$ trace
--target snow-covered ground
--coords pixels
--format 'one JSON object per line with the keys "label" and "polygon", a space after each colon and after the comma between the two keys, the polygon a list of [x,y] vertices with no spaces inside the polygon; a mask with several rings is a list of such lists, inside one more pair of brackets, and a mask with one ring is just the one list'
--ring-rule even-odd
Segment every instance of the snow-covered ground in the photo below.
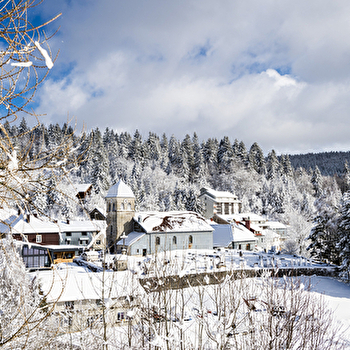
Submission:
{"label": "snow-covered ground", "polygon": [[333,311],[335,320],[343,327],[344,332],[344,336],[348,341],[350,350],[350,284],[347,284],[330,277],[312,276],[311,278],[312,293],[324,296],[325,301],[328,305]]}
{"label": "snow-covered ground", "polygon": [[[169,308],[163,316],[164,309],[157,293],[151,293],[141,292],[143,303],[160,315],[160,320],[168,319],[168,321],[175,324],[169,326],[173,333],[173,342],[182,329],[183,336],[188,339],[189,344],[197,344],[193,341],[203,325],[214,332],[215,337],[219,337],[230,332],[229,326],[233,321],[229,318],[219,322],[217,297],[221,292],[223,298],[219,302],[232,307],[233,299],[228,302],[224,300],[234,293],[237,299],[241,299],[241,303],[235,316],[240,322],[240,326],[234,330],[238,335],[244,337],[248,329],[244,322],[249,312],[242,299],[253,297],[261,312],[260,315],[254,316],[263,318],[271,312],[271,305],[266,304],[267,298],[259,288],[259,283],[267,283],[262,279],[246,279],[244,288],[228,283],[221,291],[219,285],[210,285],[191,288],[187,288],[181,292],[170,292],[166,296],[174,300],[167,302]],[[250,252],[242,252],[224,249],[219,251],[175,251],[157,255],[157,264],[154,263],[154,257],[128,257],[129,271],[112,273],[120,276],[117,280],[125,280],[126,275],[133,279],[174,274],[181,275],[230,269],[265,267],[294,268],[323,267],[327,265],[317,263],[305,258],[280,254],[276,255]],[[330,308],[333,312],[335,327],[339,326],[344,333],[341,337],[347,341],[350,349],[350,285],[330,277],[323,277],[314,275],[297,278],[302,287],[296,289],[317,297],[323,298],[323,305]],[[87,268],[72,263],[56,266],[60,270],[65,270],[80,274],[92,271]],[[123,339],[127,331],[128,323],[123,326],[115,327],[112,338]],[[154,345],[164,345],[164,337],[159,330],[150,341]],[[143,313],[143,306],[138,306],[132,313]],[[114,256],[105,256],[105,261],[112,262]],[[185,307],[181,309],[181,300],[185,300]],[[205,336],[202,341],[212,342]],[[157,322],[155,328],[162,326]],[[65,288],[71,288],[68,282]],[[103,265],[100,260],[97,265]],[[228,288],[229,293],[224,289]]]}

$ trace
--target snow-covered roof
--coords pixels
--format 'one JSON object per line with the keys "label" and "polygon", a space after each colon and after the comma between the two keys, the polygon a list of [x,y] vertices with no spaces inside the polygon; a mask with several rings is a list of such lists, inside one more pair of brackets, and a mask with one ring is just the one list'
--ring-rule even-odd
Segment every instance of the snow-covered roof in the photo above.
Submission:
{"label": "snow-covered roof", "polygon": [[122,239],[117,242],[117,245],[123,245],[123,241],[124,241],[126,246],[130,246],[131,245],[137,241],[146,234],[143,232],[132,232],[130,233],[129,233],[125,239],[126,240],[122,240]]}
{"label": "snow-covered roof", "polygon": [[231,223],[235,221],[237,217],[237,215],[231,214],[217,214],[217,213],[214,215],[221,219],[227,222],[227,223]]}
{"label": "snow-covered roof", "polygon": [[120,179],[117,183],[110,188],[106,196],[106,198],[114,198],[118,197],[127,198],[135,198],[135,197],[130,187],[127,185],[121,180]]}
{"label": "snow-covered roof", "polygon": [[89,190],[92,186],[92,184],[75,184],[74,186],[76,190],[78,193],[81,192],[85,192]]}
{"label": "snow-covered roof", "polygon": [[234,224],[236,223],[232,224],[233,232],[233,240],[234,242],[251,241],[257,241],[257,239],[251,231],[250,231],[244,226],[240,224]]}
{"label": "snow-covered roof", "polygon": [[65,222],[58,222],[61,232],[78,232],[85,231],[89,232],[98,231],[102,228],[94,221],[88,221],[90,220],[82,221],[74,221],[70,220],[69,223]]}
{"label": "snow-covered roof", "polygon": [[111,299],[115,299],[124,296],[142,293],[142,288],[138,282],[132,275],[131,271],[115,272],[106,271],[99,273],[83,272],[82,269],[70,265],[71,269],[67,268],[61,270],[39,271],[32,274],[37,277],[40,282],[41,287],[48,303],[57,302],[88,300],[100,300],[102,297],[102,286],[104,285],[106,295]]}
{"label": "snow-covered roof", "polygon": [[227,191],[219,191],[208,188],[201,189],[203,193],[201,195],[207,194],[215,199],[225,198],[229,198],[237,200],[237,196]]}
{"label": "snow-covered roof", "polygon": [[12,215],[8,218],[2,223],[0,223],[0,233],[7,233],[11,232],[13,234],[19,233],[30,234],[53,233],[64,232],[87,232],[100,231],[101,227],[96,224],[96,222],[90,221],[69,221],[69,223],[60,221],[56,222],[51,221],[31,215],[25,215],[22,214],[18,215]]}
{"label": "snow-covered roof", "polygon": [[287,229],[287,226],[284,224],[280,222],[274,221],[267,221],[266,224],[267,224],[269,228],[277,230],[278,229]]}
{"label": "snow-covered roof", "polygon": [[234,220],[238,222],[242,221],[245,219],[250,218],[248,219],[252,222],[266,222],[266,219],[262,216],[252,213],[238,213],[240,214],[235,214],[231,215]]}
{"label": "snow-covered roof", "polygon": [[67,185],[67,187],[68,191],[73,192],[74,195],[78,195],[77,194],[82,192],[84,193],[88,191],[92,186],[92,184],[91,183],[81,184],[75,184],[71,183]]}
{"label": "snow-covered roof", "polygon": [[213,234],[213,246],[216,247],[227,247],[231,244],[234,239],[233,238],[232,226],[228,224],[223,225],[215,224],[211,224],[212,228],[214,229]]}
{"label": "snow-covered roof", "polygon": [[59,225],[53,222],[40,219],[32,215],[29,218],[29,223],[27,216],[21,215],[12,215],[3,222],[5,223],[0,223],[0,233],[7,233],[11,232],[12,234],[21,233],[27,233],[25,234],[36,233],[38,234],[43,233],[55,233],[59,232]]}
{"label": "snow-covered roof", "polygon": [[205,232],[209,231],[213,231],[213,228],[207,223],[206,219],[199,214],[194,212],[186,211],[172,211],[170,212],[140,212],[135,214],[134,220],[139,223],[144,230],[148,233],[155,232],[198,232],[202,231]]}
{"label": "snow-covered roof", "polygon": [[262,232],[263,230],[263,229],[260,225],[256,224],[252,224],[251,223],[250,228],[256,232]]}

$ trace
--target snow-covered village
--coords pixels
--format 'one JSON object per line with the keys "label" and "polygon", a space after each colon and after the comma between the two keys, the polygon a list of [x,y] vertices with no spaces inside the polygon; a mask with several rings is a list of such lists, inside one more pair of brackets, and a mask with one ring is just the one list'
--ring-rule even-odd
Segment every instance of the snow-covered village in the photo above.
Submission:
{"label": "snow-covered village", "polygon": [[350,349],[350,182],[349,103],[348,40],[348,4],[327,0],[307,2],[213,1],[127,1],[83,2],[40,0],[0,0],[0,153],[0,349],[147,350],[212,350],[217,349],[262,350],[335,350]]}

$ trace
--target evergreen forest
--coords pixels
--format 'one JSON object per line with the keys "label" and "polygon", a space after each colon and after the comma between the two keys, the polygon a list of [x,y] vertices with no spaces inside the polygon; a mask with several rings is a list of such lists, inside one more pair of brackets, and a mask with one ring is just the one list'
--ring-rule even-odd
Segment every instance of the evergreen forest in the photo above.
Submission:
{"label": "evergreen forest", "polygon": [[[46,169],[39,183],[43,190],[34,192],[31,201],[33,208],[40,213],[58,219],[87,218],[88,212],[97,207],[105,210],[104,197],[111,186],[121,179],[131,187],[135,195],[137,211],[158,211],[189,210],[201,213],[202,209],[198,196],[202,187],[231,192],[242,201],[242,211],[263,215],[269,220],[277,220],[289,226],[289,235],[284,243],[284,249],[289,253],[313,256],[318,259],[345,265],[345,270],[349,268],[349,237],[347,221],[350,216],[350,172],[346,160],[342,165],[342,170],[333,171],[331,176],[331,169],[321,171],[316,163],[306,167],[307,162],[301,161],[302,156],[294,157],[294,163],[305,164],[305,166],[293,166],[289,155],[277,155],[273,149],[266,154],[256,142],[248,148],[243,141],[226,136],[221,139],[211,138],[201,141],[196,134],[186,135],[181,141],[173,135],[158,135],[151,132],[144,138],[137,129],[132,136],[127,132],[118,133],[108,128],[102,131],[98,128],[78,135],[70,125],[51,124],[47,126],[41,124],[36,128],[29,128],[24,118],[18,125],[5,123],[4,128],[8,137],[12,138],[17,150],[29,158],[55,149],[68,134],[73,137],[75,143],[73,151],[80,164],[71,165],[66,169],[68,176],[52,175],[58,169]],[[75,198],[72,198],[72,185],[90,182],[93,186],[92,194],[86,203],[77,205]],[[323,157],[313,157],[319,160],[324,168]],[[331,164],[339,165],[339,159]],[[337,153],[331,153],[335,160]],[[305,159],[309,159],[311,155],[305,155]]]}

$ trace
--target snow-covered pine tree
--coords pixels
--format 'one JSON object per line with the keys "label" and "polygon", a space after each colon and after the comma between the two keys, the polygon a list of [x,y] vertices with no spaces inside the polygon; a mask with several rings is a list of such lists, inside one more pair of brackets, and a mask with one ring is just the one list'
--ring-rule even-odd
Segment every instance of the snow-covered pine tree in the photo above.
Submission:
{"label": "snow-covered pine tree", "polygon": [[133,160],[134,162],[137,161],[141,163],[143,160],[142,150],[142,146],[143,142],[142,141],[142,137],[138,130],[136,128],[133,139],[130,145],[129,152],[129,158]]}
{"label": "snow-covered pine tree", "polygon": [[323,181],[321,173],[317,165],[316,166],[311,177],[311,181],[314,191],[316,197],[320,196],[322,193]]}
{"label": "snow-covered pine tree", "polygon": [[206,171],[206,165],[205,167],[202,149],[199,143],[198,137],[196,133],[194,133],[193,137],[193,141],[194,161],[192,175],[191,180],[192,178],[192,182],[197,183],[202,187],[205,183]]}
{"label": "snow-covered pine tree", "polygon": [[248,156],[249,161],[250,165],[250,168],[255,170],[258,174],[265,174],[266,170],[265,165],[265,161],[263,152],[259,145],[255,142],[251,147]]}
{"label": "snow-covered pine tree", "polygon": [[213,174],[217,172],[217,160],[219,145],[218,141],[215,137],[214,139],[210,138],[205,142],[203,142],[202,147],[203,156],[209,172],[209,174]]}
{"label": "snow-covered pine tree", "polygon": [[343,194],[341,202],[341,206],[338,229],[339,240],[336,246],[338,250],[341,261],[341,268],[347,275],[348,280],[350,276],[350,191],[348,191]]}
{"label": "snow-covered pine tree", "polygon": [[313,221],[314,225],[307,239],[311,241],[310,245],[307,248],[311,256],[321,261],[325,261],[337,264],[339,264],[339,252],[336,247],[338,240],[338,232],[337,228],[338,214],[338,209],[332,205],[324,195],[316,200],[316,210],[317,214]]}
{"label": "snow-covered pine tree", "polygon": [[227,173],[231,171],[231,168],[233,159],[233,150],[229,139],[226,135],[220,142],[218,151],[217,155],[217,159],[219,170],[225,173],[226,172]]}
{"label": "snow-covered pine tree", "polygon": [[92,133],[92,142],[90,147],[88,151],[87,170],[89,174],[89,179],[93,186],[93,191],[98,195],[104,196],[106,192],[107,192],[111,185],[110,177],[109,172],[109,162],[107,152],[103,144],[102,136],[100,131],[97,127]]}
{"label": "snow-covered pine tree", "polygon": [[280,167],[278,159],[274,150],[272,150],[272,151],[268,153],[266,165],[266,178],[269,180],[275,178],[278,172],[279,167]]}
{"label": "snow-covered pine tree", "polygon": [[165,133],[163,133],[162,138],[160,142],[161,150],[161,168],[165,171],[167,168],[169,161],[169,154],[168,156],[169,150],[169,146],[167,137]]}
{"label": "snow-covered pine tree", "polygon": [[127,158],[129,153],[129,149],[131,148],[132,138],[130,134],[126,132],[124,132],[119,135],[118,143],[119,145],[119,156],[125,159]]}
{"label": "snow-covered pine tree", "polygon": [[50,349],[50,345],[56,335],[56,326],[53,330],[53,324],[49,320],[51,309],[42,307],[39,293],[39,289],[35,281],[30,279],[27,275],[23,261],[19,255],[11,237],[0,239],[0,347],[2,350],[19,349],[34,350],[47,348]]}

